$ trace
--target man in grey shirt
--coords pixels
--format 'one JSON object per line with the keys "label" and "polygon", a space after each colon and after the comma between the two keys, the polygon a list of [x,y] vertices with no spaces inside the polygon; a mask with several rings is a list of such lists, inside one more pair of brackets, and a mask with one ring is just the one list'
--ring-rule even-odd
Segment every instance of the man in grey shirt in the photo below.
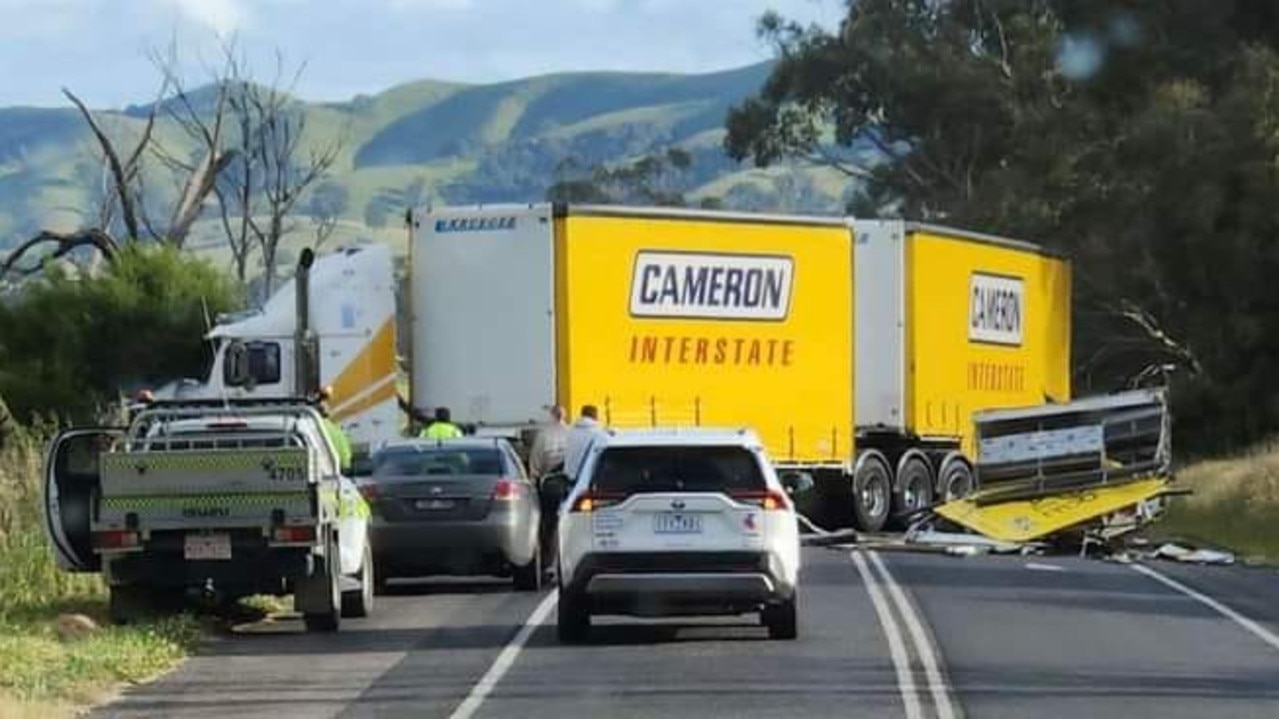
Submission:
{"label": "man in grey shirt", "polygon": [[593,405],[584,405],[581,410],[581,417],[573,424],[568,436],[565,451],[564,468],[566,475],[575,480],[582,467],[591,446],[597,437],[604,434],[604,429],[598,420],[598,409]]}
{"label": "man in grey shirt", "polygon": [[535,479],[539,480],[555,471],[563,465],[569,429],[565,421],[566,412],[563,407],[557,405],[550,408],[551,420],[540,429],[534,439],[529,453],[529,469]]}

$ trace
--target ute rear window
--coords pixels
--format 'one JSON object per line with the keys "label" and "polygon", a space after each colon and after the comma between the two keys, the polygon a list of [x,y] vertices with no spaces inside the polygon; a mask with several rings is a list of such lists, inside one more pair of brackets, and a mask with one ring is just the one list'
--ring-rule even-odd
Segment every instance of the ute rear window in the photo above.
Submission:
{"label": "ute rear window", "polygon": [[387,450],[374,457],[373,476],[378,477],[396,476],[401,477],[411,476],[464,475],[503,475],[503,467],[500,452],[489,448],[475,448],[471,449]]}
{"label": "ute rear window", "polygon": [[755,455],[745,449],[737,447],[613,447],[605,450],[601,455],[591,481],[594,490],[603,493],[631,494],[655,492],[734,492],[766,489],[766,483]]}

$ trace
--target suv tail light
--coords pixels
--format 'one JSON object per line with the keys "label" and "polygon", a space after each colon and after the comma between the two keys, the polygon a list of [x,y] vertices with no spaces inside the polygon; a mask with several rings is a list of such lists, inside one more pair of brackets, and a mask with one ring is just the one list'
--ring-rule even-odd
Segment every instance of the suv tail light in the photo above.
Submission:
{"label": "suv tail light", "polygon": [[513,501],[525,495],[526,491],[526,487],[524,483],[518,480],[502,478],[498,480],[494,486],[493,501]]}
{"label": "suv tail light", "polygon": [[625,495],[610,493],[605,493],[588,491],[576,499],[570,510],[572,512],[589,513],[595,510],[618,504],[625,498]]}
{"label": "suv tail light", "polygon": [[368,483],[362,483],[358,485],[358,490],[366,502],[370,504],[374,503],[379,497],[378,486],[370,482]]}
{"label": "suv tail light", "polygon": [[789,508],[789,501],[785,494],[772,490],[762,490],[758,491],[744,491],[734,492],[729,495],[736,501],[758,506],[765,510],[783,510]]}

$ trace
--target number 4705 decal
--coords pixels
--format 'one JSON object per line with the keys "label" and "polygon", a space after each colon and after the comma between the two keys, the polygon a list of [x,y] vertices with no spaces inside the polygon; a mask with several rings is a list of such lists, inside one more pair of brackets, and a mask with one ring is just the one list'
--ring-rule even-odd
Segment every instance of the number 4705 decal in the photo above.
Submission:
{"label": "number 4705 decal", "polygon": [[270,481],[282,481],[287,482],[304,481],[306,477],[306,473],[304,467],[280,467],[274,462],[269,460],[262,463],[262,467]]}

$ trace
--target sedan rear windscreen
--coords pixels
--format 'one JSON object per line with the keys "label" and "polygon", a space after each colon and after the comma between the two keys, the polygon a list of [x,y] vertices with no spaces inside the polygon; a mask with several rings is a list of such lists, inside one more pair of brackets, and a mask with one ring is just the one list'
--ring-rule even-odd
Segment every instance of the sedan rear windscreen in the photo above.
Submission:
{"label": "sedan rear windscreen", "polygon": [[504,474],[500,451],[490,448],[433,448],[429,449],[400,449],[383,451],[374,457],[373,477],[400,476],[499,475]]}
{"label": "sedan rear windscreen", "polygon": [[598,492],[625,494],[656,492],[727,492],[761,490],[766,489],[766,483],[755,454],[739,447],[615,447],[606,449],[601,455],[590,485]]}

